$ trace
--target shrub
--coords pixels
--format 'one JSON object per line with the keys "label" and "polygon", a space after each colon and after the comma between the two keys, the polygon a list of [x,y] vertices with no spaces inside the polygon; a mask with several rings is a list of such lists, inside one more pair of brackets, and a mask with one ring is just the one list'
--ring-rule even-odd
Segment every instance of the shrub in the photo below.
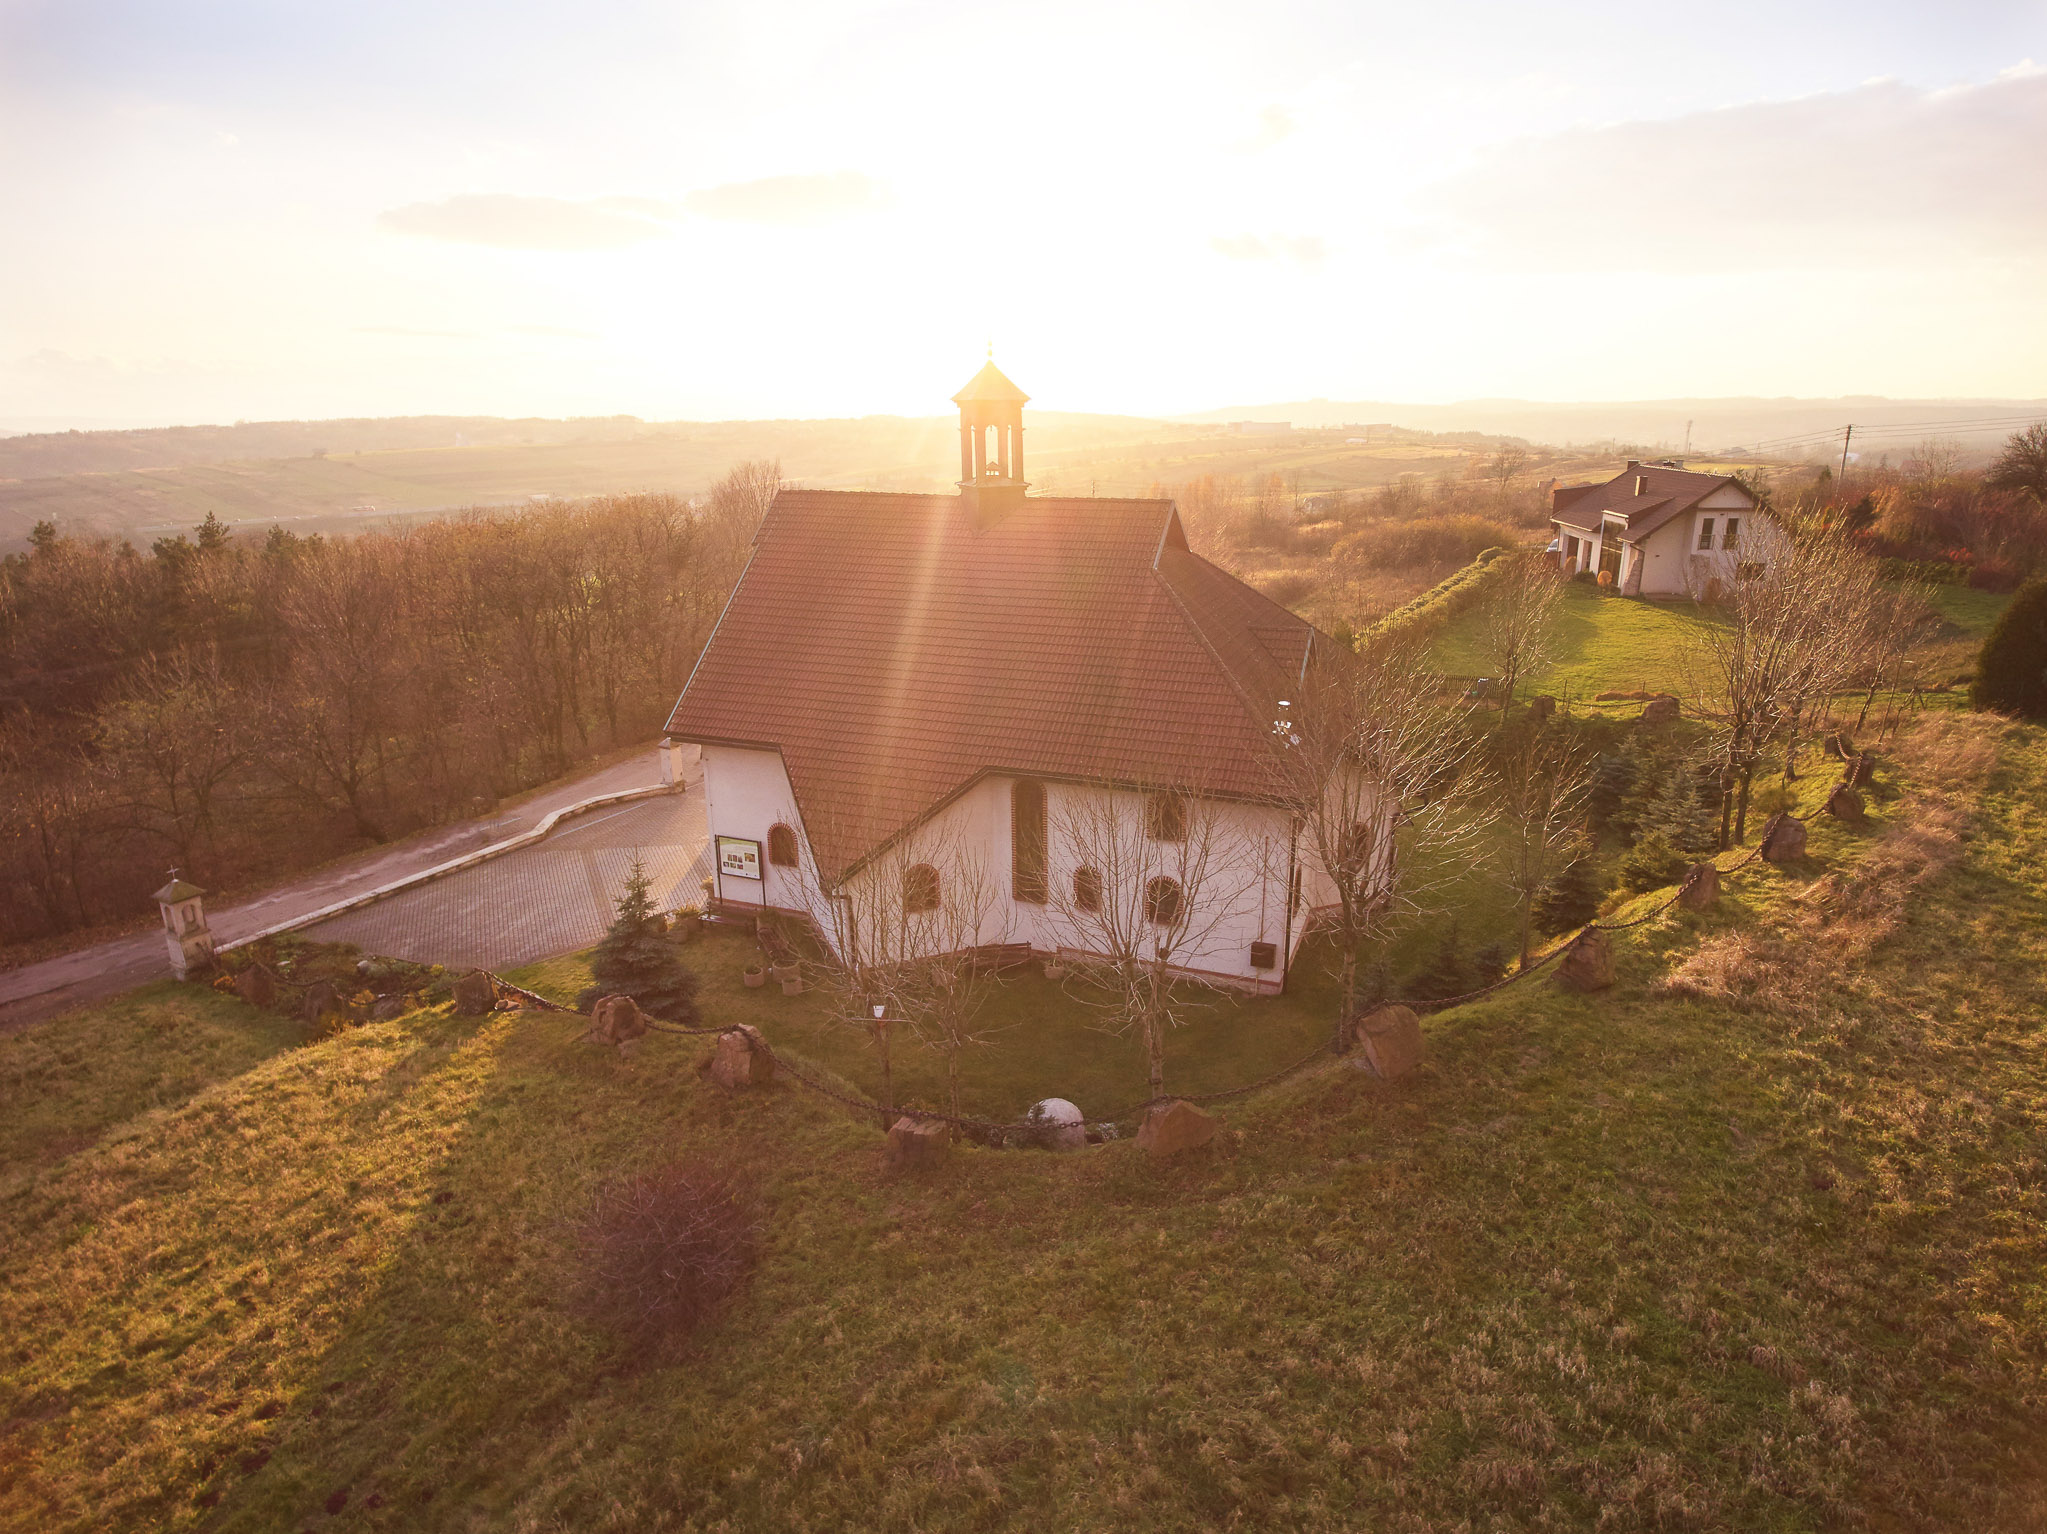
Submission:
{"label": "shrub", "polygon": [[1988,635],[1980,653],[1971,698],[1975,708],[2006,711],[2030,718],[2047,720],[2047,580],[2035,580],[2017,592]]}
{"label": "shrub", "polygon": [[1375,522],[1336,543],[1332,552],[1338,560],[1380,568],[1408,568],[1418,565],[1468,562],[1487,548],[1515,543],[1516,532],[1502,523],[1470,514]]}
{"label": "shrub", "polygon": [[1315,576],[1307,572],[1295,571],[1278,573],[1264,581],[1259,588],[1269,598],[1282,606],[1291,607],[1315,591],[1320,584]]}
{"label": "shrub", "polygon": [[1755,791],[1752,796],[1750,808],[1752,814],[1767,816],[1796,809],[1797,796],[1788,786],[1774,785]]}
{"label": "shrub", "polygon": [[1662,834],[1652,833],[1640,838],[1621,860],[1619,867],[1623,884],[1628,890],[1638,893],[1676,883],[1683,877],[1689,865],[1688,859]]}
{"label": "shrub", "polygon": [[1605,893],[1589,846],[1581,845],[1574,856],[1548,880],[1536,899],[1533,912],[1536,928],[1546,934],[1558,934],[1582,926],[1596,916]]}
{"label": "shrub", "polygon": [[752,1188],[733,1172],[714,1165],[672,1163],[602,1187],[576,1232],[580,1266],[576,1299],[581,1312],[618,1336],[638,1358],[650,1362],[671,1354],[726,1303],[749,1274],[757,1258],[761,1224]]}

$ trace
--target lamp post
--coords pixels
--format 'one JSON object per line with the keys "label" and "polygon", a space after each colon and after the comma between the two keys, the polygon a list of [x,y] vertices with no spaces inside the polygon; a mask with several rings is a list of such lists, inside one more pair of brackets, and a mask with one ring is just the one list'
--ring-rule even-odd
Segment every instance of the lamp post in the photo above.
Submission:
{"label": "lamp post", "polygon": [[871,1027],[880,1056],[883,1110],[881,1127],[885,1133],[891,1126],[894,1114],[889,1044],[889,1023],[885,1003],[878,1002],[871,1005],[872,1020]]}

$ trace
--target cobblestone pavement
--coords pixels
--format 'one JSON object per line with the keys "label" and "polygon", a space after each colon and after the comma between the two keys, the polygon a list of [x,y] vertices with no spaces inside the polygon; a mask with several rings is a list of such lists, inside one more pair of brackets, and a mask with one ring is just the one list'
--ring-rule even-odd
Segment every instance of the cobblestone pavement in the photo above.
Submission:
{"label": "cobblestone pavement", "polygon": [[502,969],[592,945],[606,929],[636,853],[644,862],[656,904],[665,909],[701,899],[701,880],[710,873],[705,805],[700,781],[687,792],[577,817],[537,845],[513,851],[303,929],[307,937],[358,944],[366,952],[418,961]]}

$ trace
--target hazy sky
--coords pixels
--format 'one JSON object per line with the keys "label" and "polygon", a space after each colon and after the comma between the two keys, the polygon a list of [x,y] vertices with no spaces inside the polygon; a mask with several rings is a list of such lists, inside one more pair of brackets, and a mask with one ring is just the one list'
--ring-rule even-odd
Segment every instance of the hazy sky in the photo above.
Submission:
{"label": "hazy sky", "polygon": [[999,362],[1046,408],[1160,413],[1302,397],[1438,400],[1505,395],[1557,400],[1741,394],[2047,396],[2047,2],[1654,4],[1654,0],[1485,3],[864,4],[374,0],[0,0],[0,421],[177,421],[430,412],[714,417],[939,412],[994,339]]}

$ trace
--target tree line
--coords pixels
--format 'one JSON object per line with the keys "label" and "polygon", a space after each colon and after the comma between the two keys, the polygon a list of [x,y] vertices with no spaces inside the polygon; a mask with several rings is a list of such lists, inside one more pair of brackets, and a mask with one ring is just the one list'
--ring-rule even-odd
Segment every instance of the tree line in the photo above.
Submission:
{"label": "tree line", "polygon": [[780,478],[773,463],[740,466],[699,502],[663,494],[609,496],[507,512],[476,510],[398,530],[327,539],[273,526],[264,537],[235,537],[210,513],[194,535],[160,538],[146,553],[123,541],[71,538],[47,522],[34,529],[29,550],[0,564],[0,940],[13,943],[141,912],[169,864],[215,888],[280,873],[441,822],[491,813],[499,799],[559,776],[595,755],[656,736],[719,612]]}

